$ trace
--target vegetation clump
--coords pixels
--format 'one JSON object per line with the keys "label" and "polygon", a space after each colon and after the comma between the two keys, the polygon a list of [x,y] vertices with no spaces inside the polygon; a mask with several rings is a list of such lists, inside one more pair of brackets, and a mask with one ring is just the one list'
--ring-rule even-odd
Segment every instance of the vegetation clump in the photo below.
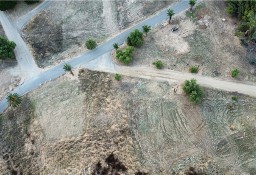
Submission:
{"label": "vegetation clump", "polygon": [[189,70],[190,73],[198,73],[199,69],[199,67],[197,66],[191,66]]}
{"label": "vegetation clump", "polygon": [[127,39],[127,43],[129,46],[140,47],[142,46],[143,42],[143,33],[141,32],[137,29],[132,32],[130,34]]}
{"label": "vegetation clump", "polygon": [[13,58],[14,56],[14,50],[16,46],[17,45],[13,42],[8,40],[1,36],[0,37],[0,59]]}
{"label": "vegetation clump", "polygon": [[28,4],[28,5],[32,4],[37,3],[40,1],[38,0],[25,0],[24,2]]}
{"label": "vegetation clump", "polygon": [[163,69],[164,67],[164,65],[162,61],[160,60],[156,60],[158,61],[153,62],[153,65],[158,69]]}
{"label": "vegetation clump", "polygon": [[7,99],[9,106],[14,107],[14,108],[18,106],[20,103],[21,105],[22,100],[21,96],[20,96],[16,93],[9,93],[7,97]]}
{"label": "vegetation clump", "polygon": [[147,33],[151,30],[151,26],[145,25],[143,27],[142,25],[143,31],[147,36]]}
{"label": "vegetation clump", "polygon": [[0,10],[3,11],[12,9],[16,6],[17,2],[18,1],[0,1]]}
{"label": "vegetation clump", "polygon": [[183,86],[183,91],[188,95],[189,95],[190,102],[191,101],[197,103],[201,102],[202,99],[204,94],[202,87],[201,87],[197,84],[195,79],[190,79],[192,80],[186,80]]}
{"label": "vegetation clump", "polygon": [[116,52],[116,58],[121,62],[125,64],[127,64],[131,63],[133,59],[133,55],[132,54],[134,50],[134,47],[130,46],[125,47],[127,48],[122,49],[118,49]]}
{"label": "vegetation clump", "polygon": [[119,47],[117,43],[114,43],[113,46],[116,51]]}
{"label": "vegetation clump", "polygon": [[236,34],[237,35],[241,37],[245,37],[251,41],[252,41],[256,42],[256,1],[254,0],[242,1],[238,1],[228,0],[227,3],[227,12],[231,15],[238,18],[241,21],[237,29]]}
{"label": "vegetation clump", "polygon": [[91,39],[88,39],[85,44],[86,48],[91,50],[95,48],[96,48],[97,44],[95,40]]}
{"label": "vegetation clump", "polygon": [[121,79],[121,75],[117,73],[115,75],[115,80],[120,81]]}
{"label": "vegetation clump", "polygon": [[167,15],[169,18],[169,25],[171,22],[171,20],[174,14],[175,14],[173,10],[169,9],[167,11]]}
{"label": "vegetation clump", "polygon": [[190,9],[192,12],[194,5],[195,7],[196,1],[196,0],[189,0]]}
{"label": "vegetation clump", "polygon": [[231,72],[231,76],[234,78],[238,76],[240,72],[238,69],[233,69]]}
{"label": "vegetation clump", "polygon": [[75,74],[73,73],[71,65],[66,63],[67,64],[64,64],[63,68],[65,72],[69,72],[73,75]]}

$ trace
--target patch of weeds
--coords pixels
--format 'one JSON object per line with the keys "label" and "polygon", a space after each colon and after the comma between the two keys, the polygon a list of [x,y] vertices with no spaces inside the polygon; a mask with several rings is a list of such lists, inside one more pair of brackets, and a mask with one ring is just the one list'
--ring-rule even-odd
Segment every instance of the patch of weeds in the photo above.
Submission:
{"label": "patch of weeds", "polygon": [[231,75],[234,79],[235,78],[239,75],[240,71],[238,69],[234,69],[231,71]]}
{"label": "patch of weeds", "polygon": [[233,96],[230,98],[234,101],[238,101],[238,97],[237,96]]}
{"label": "patch of weeds", "polygon": [[198,73],[199,69],[199,66],[191,66],[189,70],[190,73]]}
{"label": "patch of weeds", "polygon": [[115,80],[120,81],[121,79],[121,75],[119,74],[115,74]]}
{"label": "patch of weeds", "polygon": [[194,10],[187,10],[186,12],[186,16],[194,22],[196,21],[196,18],[198,13],[201,9],[205,7],[205,4],[203,3],[199,3],[201,4],[197,4],[193,9]]}
{"label": "patch of weeds", "polygon": [[158,69],[163,69],[164,67],[164,65],[162,61],[158,60],[154,62],[153,61],[153,65]]}

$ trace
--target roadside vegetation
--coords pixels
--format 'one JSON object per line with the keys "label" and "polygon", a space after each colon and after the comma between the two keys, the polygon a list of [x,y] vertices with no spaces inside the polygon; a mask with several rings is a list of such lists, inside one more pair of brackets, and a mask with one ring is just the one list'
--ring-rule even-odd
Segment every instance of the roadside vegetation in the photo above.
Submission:
{"label": "roadside vegetation", "polygon": [[92,39],[88,39],[85,44],[86,48],[90,50],[91,50],[97,47],[97,45],[96,41]]}
{"label": "roadside vegetation", "polygon": [[118,49],[116,52],[116,58],[121,62],[125,64],[127,64],[131,63],[133,59],[133,55],[132,54],[134,50],[134,47],[132,46],[127,46],[126,48],[122,49]]}
{"label": "roadside vegetation", "polygon": [[121,79],[121,75],[117,73],[115,75],[115,80],[120,81]]}
{"label": "roadside vegetation", "polygon": [[158,61],[153,62],[153,65],[158,69],[163,69],[164,67],[164,65],[162,61],[160,60],[156,60]]}
{"label": "roadside vegetation", "polygon": [[[18,1],[0,1],[0,9],[1,11],[10,10],[14,8],[15,8],[16,5]],[[24,2],[28,4],[28,5],[32,4],[37,3],[40,1],[38,0],[25,0]]]}
{"label": "roadside vegetation", "polygon": [[1,36],[0,37],[0,59],[14,58],[15,54],[14,56],[14,50],[16,46],[17,45],[13,42],[8,40]]}
{"label": "roadside vegetation", "polygon": [[65,72],[70,72],[74,77],[74,73],[73,73],[71,65],[66,63],[67,64],[64,64],[63,68]]}
{"label": "roadside vegetation", "polygon": [[189,100],[193,102],[197,103],[201,102],[204,95],[204,92],[201,86],[197,84],[196,80],[194,79],[190,79],[192,80],[186,80],[184,83],[183,87],[183,91],[189,96]]}
{"label": "roadside vegetation", "polygon": [[20,105],[22,101],[21,95],[20,97],[17,93],[10,93],[9,95],[8,93],[7,100],[10,107],[14,107],[14,108]]}
{"label": "roadside vegetation", "polygon": [[136,29],[132,32],[131,32],[127,39],[127,44],[130,46],[138,47],[137,48],[142,46],[143,42],[143,33],[141,32],[137,29]]}
{"label": "roadside vegetation", "polygon": [[191,66],[189,70],[190,73],[198,73],[199,69],[199,66]]}
{"label": "roadside vegetation", "polygon": [[168,18],[169,16],[169,22],[168,20],[169,24],[171,24],[171,20],[174,14],[175,14],[173,10],[169,9],[167,11]]}
{"label": "roadside vegetation", "polygon": [[234,79],[235,78],[239,75],[240,71],[238,69],[234,69],[231,71],[231,75]]}

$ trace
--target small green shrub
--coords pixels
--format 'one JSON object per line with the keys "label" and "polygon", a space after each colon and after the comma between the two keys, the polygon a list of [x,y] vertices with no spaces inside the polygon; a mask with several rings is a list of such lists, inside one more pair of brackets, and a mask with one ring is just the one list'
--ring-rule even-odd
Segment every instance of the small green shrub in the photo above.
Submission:
{"label": "small green shrub", "polygon": [[129,46],[140,47],[142,46],[143,42],[143,33],[141,32],[137,29],[132,32],[130,34],[127,39],[127,43]]}
{"label": "small green shrub", "polygon": [[192,73],[198,73],[199,69],[199,67],[197,66],[191,66],[189,70],[191,74]]}
{"label": "small green shrub", "polygon": [[86,48],[91,50],[95,48],[96,48],[97,44],[96,41],[95,41],[92,39],[88,39],[85,44]]}
{"label": "small green shrub", "polygon": [[154,64],[156,68],[159,69],[163,69],[164,67],[164,65],[162,61],[158,60],[154,62],[153,61],[153,66]]}
{"label": "small green shrub", "polygon": [[0,59],[13,58],[15,56],[14,54],[14,50],[16,46],[17,45],[13,42],[8,40],[3,37],[0,36]]}
{"label": "small green shrub", "polygon": [[115,76],[115,80],[120,81],[121,79],[121,75],[116,73]]}
{"label": "small green shrub", "polygon": [[234,78],[238,76],[240,72],[238,69],[233,69],[231,72],[231,76]]}
{"label": "small green shrub", "polygon": [[204,92],[202,88],[197,84],[195,79],[191,79],[193,80],[186,80],[183,86],[183,91],[188,95],[189,95],[190,102],[191,101],[197,103],[201,102],[202,99],[204,95]]}
{"label": "small green shrub", "polygon": [[231,98],[233,101],[237,101],[238,99],[238,97],[236,96],[232,96]]}
{"label": "small green shrub", "polygon": [[116,58],[121,62],[125,64],[128,64],[132,62],[133,58],[132,54],[134,50],[134,47],[130,46],[127,46],[127,47],[121,50],[122,49],[118,49],[116,52]]}

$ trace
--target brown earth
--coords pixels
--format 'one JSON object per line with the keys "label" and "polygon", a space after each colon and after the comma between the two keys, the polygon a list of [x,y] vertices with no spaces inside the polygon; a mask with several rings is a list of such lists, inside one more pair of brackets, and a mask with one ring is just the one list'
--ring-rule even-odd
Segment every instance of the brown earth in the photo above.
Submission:
{"label": "brown earth", "polygon": [[[247,50],[240,43],[239,38],[234,35],[236,26],[236,20],[231,18],[226,14],[225,7],[225,3],[221,1],[205,1],[198,4],[193,13],[189,11],[173,18],[172,25],[166,23],[151,31],[145,38],[145,43],[141,48],[136,50],[134,65],[142,65],[153,66],[152,63],[157,60],[162,60],[165,64],[165,68],[181,71],[184,71],[188,72],[191,66],[199,66],[199,73],[208,76],[217,76],[226,79],[232,79],[231,74],[231,70],[238,68],[240,72],[239,76],[236,78],[239,80],[252,81],[256,82],[255,70],[255,66],[249,64],[247,57]],[[171,33],[171,27],[178,26],[180,30]]]}
{"label": "brown earth", "polygon": [[31,46],[33,52],[38,65],[41,67],[49,66],[62,60],[73,57],[86,51],[84,44],[87,39],[91,38],[95,39],[97,43],[100,43],[106,39],[118,33],[122,30],[145,18],[150,15],[174,2],[175,1],[127,1],[123,0],[107,1],[95,1],[87,0],[85,1],[65,1],[61,2],[57,1],[53,2],[50,7],[36,16],[23,30],[24,36],[23,36]]}
{"label": "brown earth", "polygon": [[[0,164],[1,172],[23,172],[23,174],[65,174],[92,174],[99,164],[103,167],[112,169],[106,160],[112,153],[121,163],[126,169],[118,172],[122,174],[134,174],[139,171],[151,174],[183,174],[193,166],[198,173],[222,175],[227,174],[233,175],[250,174],[255,174],[256,163],[255,140],[256,115],[255,99],[237,94],[228,93],[207,89],[202,103],[198,105],[191,104],[183,94],[175,94],[172,89],[176,84],[126,77],[122,76],[122,81],[113,80],[115,75],[85,70],[80,70],[79,79],[72,78],[67,74],[52,82],[47,83],[24,98],[22,106],[15,110],[9,109],[5,114],[1,115],[0,140],[1,152]],[[238,101],[231,100],[231,96],[238,96]]]}

